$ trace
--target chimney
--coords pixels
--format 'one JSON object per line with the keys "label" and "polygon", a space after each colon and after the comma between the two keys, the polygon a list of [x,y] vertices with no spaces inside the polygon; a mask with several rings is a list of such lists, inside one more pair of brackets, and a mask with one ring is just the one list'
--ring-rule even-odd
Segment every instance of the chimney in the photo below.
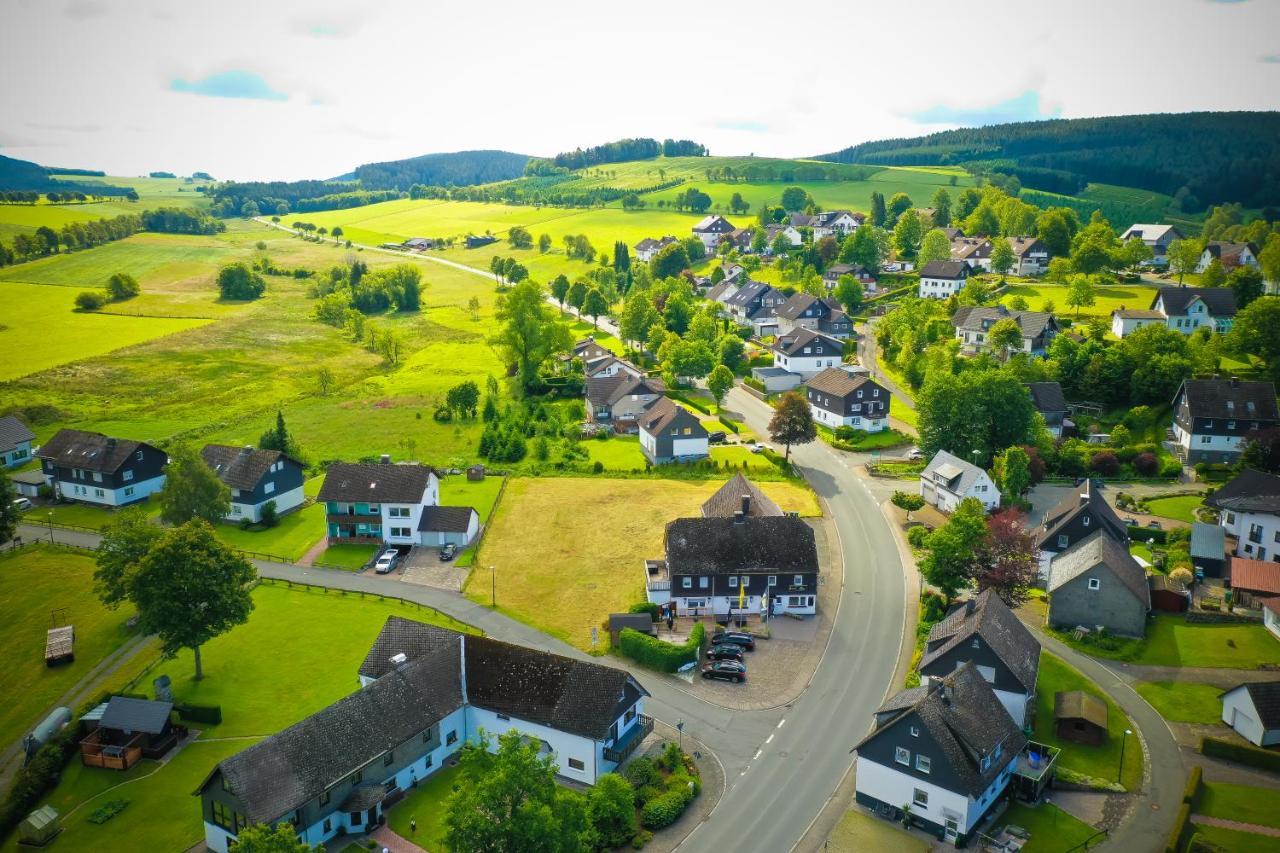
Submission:
{"label": "chimney", "polygon": [[1235,388],[1239,388],[1239,380],[1237,376],[1232,375],[1230,379],[1231,387]]}
{"label": "chimney", "polygon": [[736,526],[740,526],[745,525],[746,517],[742,509],[734,512],[733,523]]}
{"label": "chimney", "polygon": [[751,497],[749,493],[741,495],[741,514],[744,516],[750,516],[750,507]]}
{"label": "chimney", "polygon": [[392,656],[389,661],[395,668],[407,662],[407,655],[403,651]]}
{"label": "chimney", "polygon": [[390,454],[384,454],[386,453],[380,455],[380,464],[390,464],[391,460]]}
{"label": "chimney", "polygon": [[1079,497],[1079,501],[1080,505],[1085,505],[1089,502],[1091,487],[1091,483],[1089,479],[1086,479]]}

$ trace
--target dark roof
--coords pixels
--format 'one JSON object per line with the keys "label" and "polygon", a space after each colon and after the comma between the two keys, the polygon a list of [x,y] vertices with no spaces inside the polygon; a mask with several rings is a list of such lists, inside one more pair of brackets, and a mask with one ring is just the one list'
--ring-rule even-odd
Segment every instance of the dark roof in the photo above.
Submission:
{"label": "dark roof", "polygon": [[777,316],[787,319],[796,319],[802,316],[805,311],[816,305],[826,309],[825,314],[830,314],[840,310],[837,303],[828,299],[820,299],[810,294],[800,292],[793,295],[776,308]]}
{"label": "dark roof", "polygon": [[735,230],[730,222],[722,216],[716,215],[708,215],[691,228],[695,232],[726,233]]}
{"label": "dark roof", "polygon": [[1208,506],[1224,510],[1267,513],[1280,515],[1280,476],[1263,472],[1253,469],[1244,469],[1235,477],[1226,483],[1204,500]]}
{"label": "dark roof", "polygon": [[1027,383],[1027,387],[1036,410],[1042,413],[1055,413],[1068,411],[1068,406],[1060,383],[1053,381]]}
{"label": "dark roof", "polygon": [[802,327],[777,337],[773,346],[774,351],[790,356],[802,355],[804,347],[818,343],[827,345],[833,348],[826,354],[843,357],[844,349],[843,342],[810,329]]}
{"label": "dark roof", "polygon": [[428,506],[423,508],[418,526],[418,531],[445,532],[465,532],[469,529],[472,518],[478,515],[475,509],[468,506]]}
{"label": "dark roof", "polygon": [[1134,559],[1125,545],[1103,531],[1098,530],[1074,544],[1065,551],[1052,557],[1047,588],[1050,593],[1073,581],[1096,566],[1103,565],[1140,601],[1150,607],[1150,589],[1144,568]]}
{"label": "dark roof", "polygon": [[587,402],[591,403],[593,407],[599,407],[607,405],[612,398],[615,391],[623,382],[626,377],[625,371],[612,376],[590,377],[585,380]]}
{"label": "dark roof", "polygon": [[692,437],[701,437],[707,434],[700,421],[685,409],[666,397],[661,397],[648,408],[639,419],[640,427],[649,434],[658,434],[675,425],[687,425],[694,429]]}
{"label": "dark roof", "polygon": [[358,671],[359,676],[377,679],[395,667],[390,658],[403,653],[407,660],[413,660],[443,648],[457,649],[458,632],[391,615],[386,621]]}
{"label": "dark roof", "polygon": [[1222,259],[1228,259],[1237,257],[1247,249],[1254,255],[1258,255],[1258,248],[1253,242],[1241,243],[1226,241],[1208,241],[1204,249],[1209,252],[1211,256]]}
{"label": "dark roof", "polygon": [[819,571],[814,532],[804,521],[794,516],[749,517],[740,523],[733,517],[680,518],[668,523],[665,531],[666,559],[672,575],[734,574],[743,571],[764,571],[814,573]]}
{"label": "dark roof", "polygon": [[646,634],[656,634],[652,617],[648,612],[642,613],[630,613],[610,614],[608,618],[608,628],[609,632],[620,631],[625,628],[630,628]]}
{"label": "dark roof", "polygon": [[1243,381],[1235,379],[1189,379],[1184,382],[1175,398],[1183,394],[1192,417],[1270,421],[1280,420],[1275,387],[1270,381]]}
{"label": "dark roof", "polygon": [[879,386],[865,374],[853,374],[839,367],[830,367],[817,374],[805,383],[808,388],[839,397],[846,397],[863,386]]}
{"label": "dark roof", "polygon": [[783,516],[783,512],[760,488],[738,472],[701,505],[702,517],[732,518],[736,512],[741,510],[743,496],[749,496],[749,517]]}
{"label": "dark roof", "polygon": [[113,730],[139,732],[150,734],[161,734],[169,722],[173,706],[172,702],[146,700],[122,696],[113,696],[109,701],[99,723],[100,727]]}
{"label": "dark roof", "polygon": [[1081,690],[1055,692],[1054,715],[1056,720],[1069,719],[1083,720],[1106,730],[1108,718],[1108,707],[1103,699]]}
{"label": "dark roof", "polygon": [[1038,249],[1044,252],[1045,248],[1038,238],[1025,236],[1017,237],[1006,237],[1015,256],[1020,257],[1034,250]]}
{"label": "dark roof", "polygon": [[956,279],[969,276],[969,265],[963,261],[943,260],[937,261],[931,261],[921,268],[919,273],[922,278]]}
{"label": "dark roof", "polygon": [[202,459],[227,487],[244,490],[253,490],[274,463],[283,457],[301,467],[301,463],[286,456],[279,450],[261,450],[250,447],[245,448],[223,445],[208,444],[201,449]]}
{"label": "dark roof", "polygon": [[[611,405],[630,395],[662,395],[665,390],[665,386],[661,379],[650,377],[637,377],[623,372],[614,377],[621,380],[607,389],[594,389],[597,395],[603,390],[607,390],[607,395],[604,399],[604,403]],[[598,380],[593,379],[589,381],[588,397],[594,405],[600,405],[597,398],[591,396],[590,383]]]}
{"label": "dark roof", "polygon": [[1219,695],[1224,696],[1237,690],[1243,688],[1248,692],[1263,726],[1267,730],[1280,729],[1280,681],[1244,683]]}
{"label": "dark roof", "polygon": [[958,646],[969,642],[975,635],[982,638],[1000,658],[1027,692],[1034,691],[1040,652],[1040,644],[1003,601],[991,590],[985,590],[975,597],[961,604],[930,630],[927,646],[933,648],[922,656],[919,666],[921,671],[931,663]]}
{"label": "dark roof", "polygon": [[362,784],[354,787],[339,807],[339,811],[346,812],[361,812],[374,807],[382,802],[389,790],[389,786],[384,784]]}
{"label": "dark roof", "polygon": [[415,464],[366,463],[339,463],[331,464],[326,473],[324,483],[317,497],[321,501],[417,503],[421,500],[434,473],[431,467]]}
{"label": "dark roof", "polygon": [[114,472],[140,448],[152,446],[138,441],[108,437],[103,434],[71,429],[62,429],[41,446],[36,456],[49,460],[57,466],[75,468],[106,473]]}
{"label": "dark roof", "polygon": [[1086,508],[1100,520],[1102,529],[1118,540],[1128,541],[1127,528],[1102,496],[1092,485],[1091,481],[1087,481],[1076,491],[1071,491],[1054,507],[1045,514],[1043,522],[1043,530],[1038,543],[1043,548],[1045,543],[1051,543],[1062,529],[1072,522]]}
{"label": "dark roof", "polygon": [[[974,797],[981,795],[1025,746],[1027,739],[1001,704],[991,687],[970,661],[946,677],[932,680],[927,687],[908,690],[903,701],[892,700],[881,708],[883,713],[897,711],[857,745],[856,749],[879,737],[904,719],[914,716],[936,742],[963,792]],[[997,746],[1002,747],[1001,758],[982,769],[982,759],[992,753]]]}
{"label": "dark roof", "polygon": [[1001,305],[992,307],[972,306],[959,308],[952,317],[952,325],[959,329],[986,330],[1002,319],[1012,319],[1017,323],[1023,336],[1038,337],[1050,326],[1056,326],[1056,320],[1052,313],[1025,311],[1013,311]]}
{"label": "dark roof", "polygon": [[1191,557],[1209,558],[1220,561],[1224,559],[1225,551],[1225,531],[1220,525],[1201,522],[1194,522],[1191,529],[1190,548]]}
{"label": "dark roof", "polygon": [[21,443],[33,441],[35,437],[31,430],[20,420],[16,416],[8,415],[0,418],[0,450],[9,450]]}
{"label": "dark roof", "polygon": [[1234,316],[1237,311],[1235,292],[1229,288],[1204,288],[1165,286],[1159,288],[1150,306],[1153,310],[1160,303],[1167,316],[1183,315],[1192,301],[1198,297],[1203,301],[1211,314],[1216,317]]}
{"label": "dark roof", "polygon": [[745,306],[773,289],[771,285],[761,282],[750,280],[741,284],[734,293],[727,298],[725,304]]}

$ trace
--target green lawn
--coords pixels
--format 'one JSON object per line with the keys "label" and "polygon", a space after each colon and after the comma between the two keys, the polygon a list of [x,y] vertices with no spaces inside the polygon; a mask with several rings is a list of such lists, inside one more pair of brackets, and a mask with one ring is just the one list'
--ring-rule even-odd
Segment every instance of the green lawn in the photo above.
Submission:
{"label": "green lawn", "polygon": [[[11,744],[35,725],[60,697],[133,634],[126,625],[134,610],[127,604],[112,612],[101,605],[92,592],[94,561],[92,554],[44,545],[0,556],[0,656],[0,694],[9,697],[0,707],[0,744]],[[43,657],[47,629],[68,624],[75,626],[75,661],[52,668],[46,666]]]}
{"label": "green lawn", "polygon": [[1145,561],[1147,565],[1152,565],[1154,560],[1150,547],[1146,543],[1132,542],[1130,545],[1130,553],[1136,558],[1140,558]]}
{"label": "green lawn", "polygon": [[1276,808],[1280,801],[1275,790],[1218,782],[1202,782],[1201,791],[1197,801],[1193,803],[1193,812],[1207,816],[1273,827],[1280,828],[1280,808]]}
{"label": "green lawn", "polygon": [[604,440],[596,439],[585,439],[579,445],[586,450],[590,462],[601,462],[606,470],[630,471],[635,470],[644,470],[646,462],[637,437],[631,436],[614,436]]}
{"label": "green lawn", "polygon": [[[1092,317],[1110,318],[1111,312],[1122,307],[1133,308],[1147,308],[1155,296],[1156,288],[1141,284],[1116,284],[1096,287],[1095,305],[1079,309],[1079,320],[1084,321]],[[1009,284],[1000,301],[1006,304],[1017,296],[1023,297],[1031,310],[1042,310],[1046,301],[1052,301],[1057,314],[1069,319],[1076,319],[1077,311],[1066,304],[1067,288],[1063,285],[1044,283],[1030,284]]]}
{"label": "green lawn", "polygon": [[[1057,765],[1096,778],[1116,782],[1119,769],[1121,744],[1124,730],[1133,726],[1123,711],[1090,680],[1061,659],[1047,652],[1042,652],[1037,686],[1034,740],[1063,749]],[[1102,744],[1095,746],[1074,743],[1060,739],[1054,730],[1054,696],[1057,691],[1084,690],[1103,699],[1108,707],[1108,737]],[[1143,753],[1139,738],[1132,734],[1125,739],[1124,785],[1129,791],[1137,790],[1142,778]]]}
{"label": "green lawn", "polygon": [[1183,616],[1172,614],[1158,614],[1149,621],[1145,640],[1118,640],[1116,649],[1106,649],[1085,643],[1077,643],[1068,633],[1054,632],[1056,636],[1086,654],[1141,664],[1157,666],[1254,669],[1266,664],[1280,664],[1280,643],[1260,624],[1225,624],[1189,623]]}
{"label": "green lawn", "polygon": [[1185,522],[1189,524],[1196,522],[1194,510],[1203,505],[1203,495],[1185,495],[1172,497],[1151,499],[1147,501],[1152,514]]}
{"label": "green lawn", "polygon": [[215,531],[218,538],[232,547],[248,552],[295,561],[326,535],[325,508],[322,503],[314,503],[280,517],[277,525],[269,529],[256,524],[245,531],[230,522],[217,525]]}
{"label": "green lawn", "polygon": [[1042,804],[1034,807],[1015,801],[996,822],[993,835],[1008,824],[1019,826],[1028,831],[1031,840],[1021,849],[1027,853],[1058,853],[1074,848],[1095,834],[1097,830],[1051,803]]}
{"label": "green lawn", "polygon": [[[387,816],[387,822],[391,829],[404,838],[427,850],[443,850],[445,806],[455,784],[460,784],[465,780],[460,767],[441,767],[407,794],[405,798],[390,810]],[[416,820],[416,832],[410,829],[410,820]]]}
{"label": "green lawn", "polygon": [[440,496],[441,504],[447,506],[470,506],[476,509],[482,525],[487,523],[492,513],[502,487],[503,477],[490,475],[480,481],[469,481],[464,474],[447,476],[441,479]]}
{"label": "green lawn", "polygon": [[338,544],[330,545],[316,557],[315,564],[322,567],[358,571],[362,569],[372,560],[379,550],[378,545],[366,544]]}
{"label": "green lawn", "polygon": [[1219,698],[1221,690],[1211,685],[1201,683],[1161,681],[1157,682],[1139,682],[1134,685],[1136,691],[1154,707],[1165,719],[1175,722],[1210,724],[1221,722],[1221,702]]}
{"label": "green lawn", "polygon": [[867,814],[860,806],[846,811],[823,846],[823,850],[838,853],[863,853],[867,851],[895,850],[899,853],[927,853],[930,849],[929,845],[916,836],[902,829],[895,823]]}
{"label": "green lawn", "polygon": [[1196,824],[1196,837],[1216,845],[1217,849],[1234,853],[1274,853],[1280,845],[1280,840],[1272,837],[1243,832],[1217,827],[1204,826]]}
{"label": "green lawn", "polygon": [[890,403],[890,416],[915,429],[919,428],[917,411],[907,405],[896,395],[892,395]]}

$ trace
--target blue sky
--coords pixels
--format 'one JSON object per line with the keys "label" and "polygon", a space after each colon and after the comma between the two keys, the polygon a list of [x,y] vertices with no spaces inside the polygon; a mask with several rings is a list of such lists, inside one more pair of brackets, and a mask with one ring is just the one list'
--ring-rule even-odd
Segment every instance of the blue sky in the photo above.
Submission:
{"label": "blue sky", "polygon": [[239,70],[231,70],[208,75],[199,80],[189,81],[179,78],[173,79],[170,84],[171,90],[201,96],[227,98],[240,98],[273,101],[287,101],[289,96],[284,93],[273,90],[261,76],[251,71]]}

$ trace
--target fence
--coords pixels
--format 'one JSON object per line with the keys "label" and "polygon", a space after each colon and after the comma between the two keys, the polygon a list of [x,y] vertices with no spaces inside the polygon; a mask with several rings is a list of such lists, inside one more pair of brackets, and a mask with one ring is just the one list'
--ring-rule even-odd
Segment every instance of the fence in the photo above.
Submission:
{"label": "fence", "polygon": [[501,504],[510,476],[504,473],[501,484],[493,503],[489,519],[481,525],[479,533],[472,547],[472,553],[471,566],[474,567],[479,562],[481,547],[486,537],[488,530],[492,524],[493,518]]}

